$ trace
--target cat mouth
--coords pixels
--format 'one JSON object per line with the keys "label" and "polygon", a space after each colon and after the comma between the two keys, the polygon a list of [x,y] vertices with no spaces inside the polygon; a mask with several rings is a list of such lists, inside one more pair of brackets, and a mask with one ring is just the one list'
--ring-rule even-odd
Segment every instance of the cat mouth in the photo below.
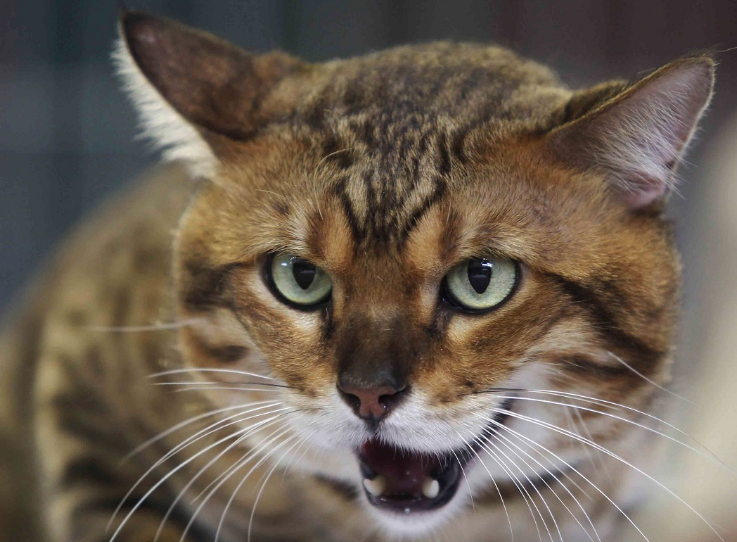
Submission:
{"label": "cat mouth", "polygon": [[[475,458],[482,447],[480,443],[474,442],[470,447],[439,454],[413,451],[396,447],[375,437],[363,443],[357,453],[364,491],[370,504],[378,508],[405,515],[425,511],[437,510],[450,502],[457,492],[466,466]],[[500,424],[504,424],[508,417],[507,413],[499,412],[483,430],[478,440],[487,439],[497,431]],[[506,403],[501,410],[506,411],[511,405]]]}

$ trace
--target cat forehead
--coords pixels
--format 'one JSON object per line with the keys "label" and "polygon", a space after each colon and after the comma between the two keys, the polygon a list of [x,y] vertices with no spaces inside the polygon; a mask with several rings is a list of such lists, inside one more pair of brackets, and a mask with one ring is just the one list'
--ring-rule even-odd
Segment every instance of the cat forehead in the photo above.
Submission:
{"label": "cat forehead", "polygon": [[283,92],[301,95],[291,119],[317,130],[325,130],[349,138],[357,131],[365,136],[370,124],[385,131],[389,137],[396,137],[397,132],[410,132],[432,123],[449,123],[470,125],[496,121],[524,122],[530,119],[538,120],[550,113],[552,97],[568,97],[555,74],[548,68],[535,62],[522,59],[510,51],[497,47],[478,44],[439,42],[430,44],[400,47],[365,56],[315,65],[302,75],[285,82]]}
{"label": "cat forehead", "polygon": [[[301,177],[306,191],[314,192],[317,184],[328,196],[336,197],[349,224],[354,240],[361,244],[401,245],[428,210],[443,199],[474,162],[487,161],[490,148],[501,141],[544,130],[557,121],[555,115],[563,110],[570,94],[549,69],[534,62],[523,60],[510,51],[492,46],[440,42],[426,45],[401,47],[363,57],[326,63],[286,82],[282,94],[300,94],[296,108],[283,122],[274,123],[268,132],[288,130],[289,139],[299,141],[298,147],[309,149],[306,170],[313,172],[311,176],[290,176],[293,183]],[[292,158],[296,153],[290,149],[285,153]]]}

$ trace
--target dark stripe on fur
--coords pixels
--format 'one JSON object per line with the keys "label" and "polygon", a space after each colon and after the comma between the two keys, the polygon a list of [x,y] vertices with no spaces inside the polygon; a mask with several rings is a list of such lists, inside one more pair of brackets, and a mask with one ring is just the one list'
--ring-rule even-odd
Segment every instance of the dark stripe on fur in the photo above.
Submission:
{"label": "dark stripe on fur", "polygon": [[206,357],[222,363],[233,363],[243,358],[247,355],[248,351],[246,347],[238,345],[226,345],[220,346],[210,344],[193,332],[190,336],[194,342],[194,346]]}
{"label": "dark stripe on fur", "polygon": [[446,181],[440,177],[435,178],[435,185],[433,190],[426,198],[420,206],[420,207],[415,210],[410,217],[407,224],[401,232],[400,235],[400,243],[406,241],[412,231],[420,220],[428,211],[434,205],[442,198],[446,191],[447,185]]}
{"label": "dark stripe on fur", "polygon": [[119,482],[108,466],[104,465],[102,459],[97,455],[87,455],[75,455],[68,461],[63,470],[63,473],[59,481],[59,486],[61,490],[69,489],[75,486],[82,485],[89,486],[89,485],[110,487],[114,487]]}
{"label": "dark stripe on fur", "polygon": [[[595,328],[603,340],[619,349],[631,353],[631,358],[636,364],[641,372],[646,372],[668,353],[653,349],[638,338],[620,328],[618,324],[617,319],[607,307],[604,302],[594,290],[556,275],[556,280],[561,288],[570,298],[589,312],[590,317],[594,319],[596,325]],[[615,307],[618,302],[613,302]]]}
{"label": "dark stripe on fur", "polygon": [[185,293],[184,301],[186,308],[192,311],[201,312],[219,306],[232,308],[232,299],[227,294],[229,277],[238,264],[233,264],[212,268],[206,266],[201,262],[191,260],[185,263]]}
{"label": "dark stripe on fur", "polygon": [[314,480],[320,484],[339,494],[343,498],[349,501],[353,501],[357,499],[359,495],[358,491],[352,484],[339,480],[320,475],[315,475]]}
{"label": "dark stripe on fur", "polygon": [[[139,501],[142,496],[133,494],[121,503],[122,497],[110,497],[99,495],[79,501],[71,512],[70,517],[70,524],[74,526],[70,539],[76,542],[109,542],[114,530]],[[122,530],[116,541],[125,542],[140,542],[137,533],[136,525],[138,520],[136,516],[147,512],[155,514],[153,521],[159,522],[158,518],[163,518],[169,509],[173,498],[167,499],[151,496],[140,505],[128,521],[129,529]],[[214,533],[199,521],[195,520],[190,527],[185,542],[203,542],[212,540]],[[191,519],[191,514],[180,504],[170,512],[166,525],[174,526],[183,531]],[[106,530],[107,523],[118,506],[121,506],[115,521],[110,531]],[[152,521],[149,514],[147,520]]]}
{"label": "dark stripe on fur", "polygon": [[632,377],[636,379],[640,377],[623,365],[604,365],[582,355],[574,355],[558,358],[557,363],[560,368],[583,375],[596,378],[603,380],[609,380],[617,378],[625,378]]}
{"label": "dark stripe on fur", "polygon": [[348,181],[346,177],[341,177],[334,186],[332,191],[340,200],[345,215],[352,233],[354,240],[358,241],[363,238],[363,232],[353,208],[353,205],[347,192],[347,183]]}

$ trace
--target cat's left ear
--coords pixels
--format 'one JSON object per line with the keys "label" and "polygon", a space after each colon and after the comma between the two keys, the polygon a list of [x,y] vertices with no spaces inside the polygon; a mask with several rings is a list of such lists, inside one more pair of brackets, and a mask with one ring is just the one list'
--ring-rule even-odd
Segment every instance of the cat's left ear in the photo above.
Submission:
{"label": "cat's left ear", "polygon": [[579,169],[604,174],[614,192],[633,209],[642,209],[659,204],[674,185],[676,168],[703,112],[711,99],[714,75],[714,62],[708,55],[677,60],[631,85],[616,83],[601,86],[574,94],[568,106],[570,121],[552,131],[548,137],[548,143],[559,158]]}
{"label": "cat's left ear", "polygon": [[212,35],[164,18],[141,12],[123,10],[120,15],[120,40],[114,55],[119,72],[139,114],[146,135],[158,146],[164,149],[166,158],[184,160],[195,175],[211,176],[219,162],[240,142],[250,139],[263,127],[285,113],[289,99],[276,99],[276,89],[284,79],[303,69],[306,65],[297,59],[279,51],[257,56]]}

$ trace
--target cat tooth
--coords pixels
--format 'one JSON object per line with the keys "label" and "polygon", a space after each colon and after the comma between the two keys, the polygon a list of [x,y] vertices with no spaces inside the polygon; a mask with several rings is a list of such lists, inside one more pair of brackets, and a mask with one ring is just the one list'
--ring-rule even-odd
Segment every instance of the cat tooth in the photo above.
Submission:
{"label": "cat tooth", "polygon": [[363,479],[363,485],[367,492],[374,496],[380,496],[383,492],[386,486],[386,482],[384,476],[379,475],[372,479]]}
{"label": "cat tooth", "polygon": [[423,494],[426,498],[433,499],[438,496],[440,490],[440,486],[438,481],[429,477],[426,477],[423,482],[422,490]]}

